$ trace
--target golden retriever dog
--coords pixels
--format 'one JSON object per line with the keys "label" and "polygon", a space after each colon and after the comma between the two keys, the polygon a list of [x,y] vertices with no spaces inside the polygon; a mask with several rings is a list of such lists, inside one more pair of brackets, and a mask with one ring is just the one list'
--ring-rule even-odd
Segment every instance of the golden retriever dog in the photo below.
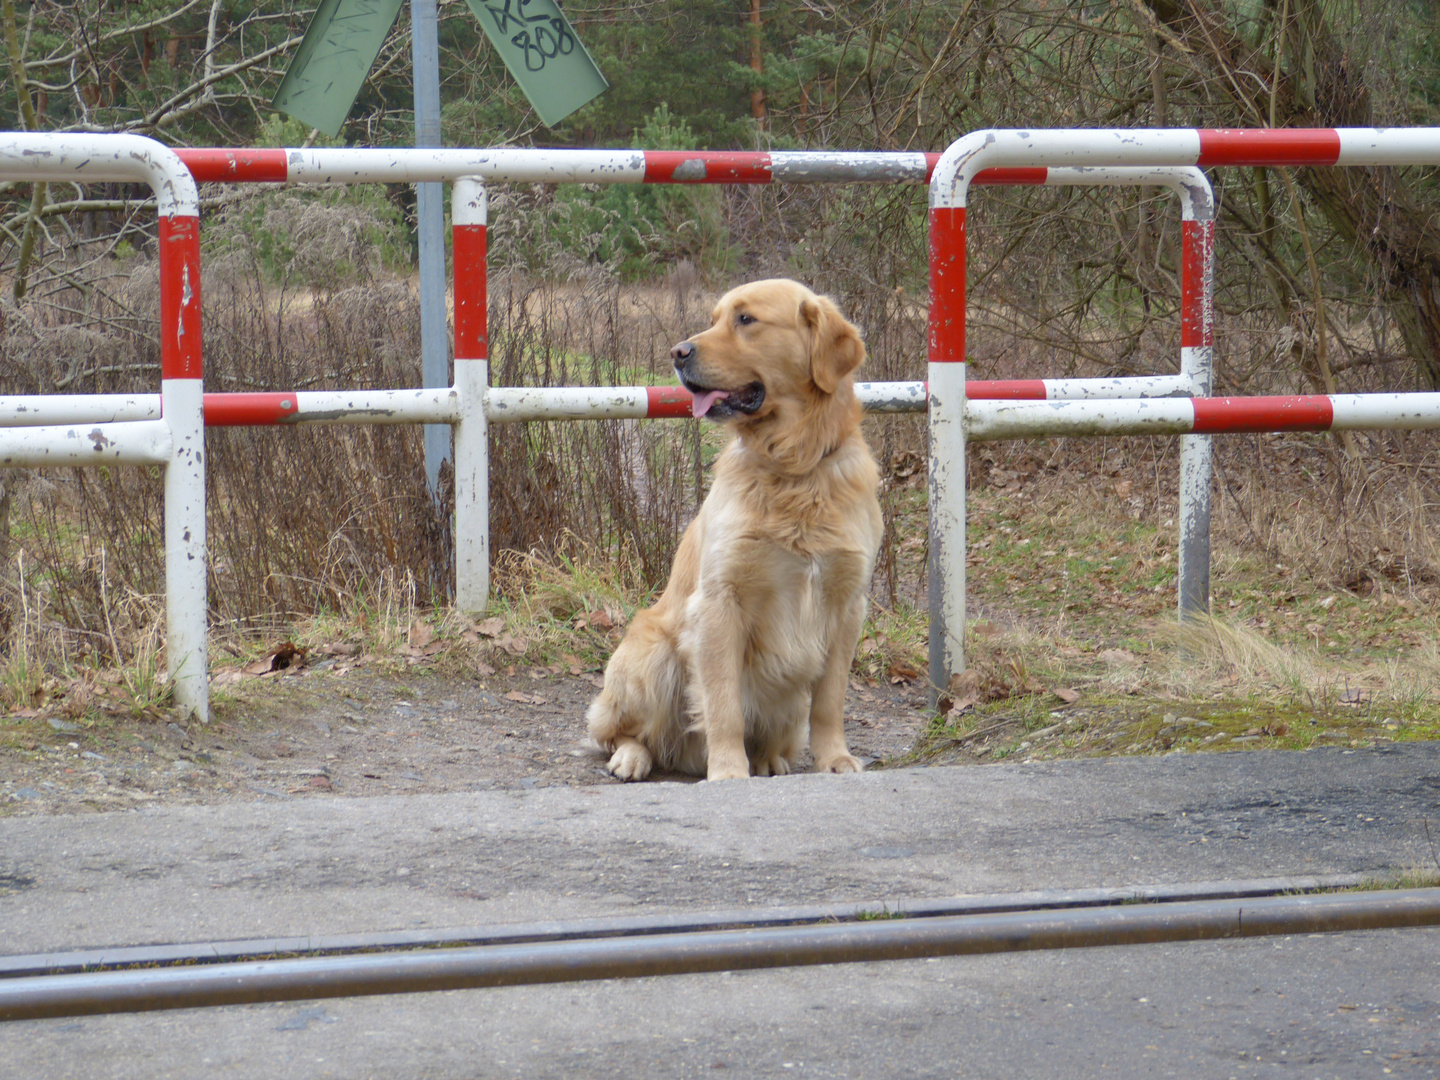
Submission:
{"label": "golden retriever dog", "polygon": [[866,353],[858,332],[829,300],[791,280],[765,280],[737,287],[720,299],[708,328],[671,349],[676,372],[694,398],[693,415],[729,424],[735,436],[716,463],[710,492],[681,540],[667,587],[655,606],[638,612],[606,669],[604,687],[588,711],[589,733],[609,756],[607,770],[623,780],[642,780],[656,767],[718,779],[786,774],[794,768],[808,738],[816,771],[859,772],[862,764],[848,752],[843,725],[844,694],[867,608],[866,593],[882,531],[877,467],[862,435],[853,375]]}

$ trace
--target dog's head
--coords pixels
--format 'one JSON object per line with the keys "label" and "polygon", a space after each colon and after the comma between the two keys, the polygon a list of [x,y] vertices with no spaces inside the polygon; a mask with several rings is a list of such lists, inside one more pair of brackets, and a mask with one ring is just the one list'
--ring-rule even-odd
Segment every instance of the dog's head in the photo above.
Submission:
{"label": "dog's head", "polygon": [[720,421],[761,422],[770,419],[797,424],[850,384],[849,377],[864,359],[865,349],[858,333],[830,300],[793,281],[773,278],[740,286],[725,294],[715,307],[710,328],[676,345],[671,352],[678,376],[694,397],[693,414]]}

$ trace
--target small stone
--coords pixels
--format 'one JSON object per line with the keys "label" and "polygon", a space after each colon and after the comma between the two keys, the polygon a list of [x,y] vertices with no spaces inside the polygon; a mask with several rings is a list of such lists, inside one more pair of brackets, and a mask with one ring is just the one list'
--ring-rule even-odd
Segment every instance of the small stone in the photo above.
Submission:
{"label": "small stone", "polygon": [[81,729],[79,725],[72,722],[55,718],[49,718],[48,723],[54,730],[67,733],[79,732]]}
{"label": "small stone", "polygon": [[333,790],[332,784],[329,778],[323,775],[317,775],[310,778],[308,782],[308,786],[313,789],[328,791]]}

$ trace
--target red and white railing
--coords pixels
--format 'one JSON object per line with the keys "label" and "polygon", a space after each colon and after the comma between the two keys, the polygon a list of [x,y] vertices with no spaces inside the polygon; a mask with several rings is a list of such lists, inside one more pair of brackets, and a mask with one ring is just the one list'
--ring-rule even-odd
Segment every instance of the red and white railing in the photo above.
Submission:
{"label": "red and white railing", "polygon": [[[445,423],[454,426],[456,482],[456,602],[463,610],[483,611],[488,597],[488,467],[486,431],[489,424],[544,419],[689,417],[691,396],[680,387],[552,388],[489,388],[486,356],[485,181],[726,183],[813,182],[920,182],[929,178],[939,154],[784,152],[770,154],[621,151],[443,150],[179,150],[178,155],[200,180],[289,183],[454,181],[452,214],[455,261],[455,385],[446,388],[203,394],[204,423],[211,426],[250,426],[304,423],[385,424]],[[155,447],[128,448],[145,423],[167,414],[160,395],[69,395],[0,398],[0,425],[20,429],[59,424],[108,424],[124,431],[104,436],[119,460],[151,460]],[[1209,384],[1208,354],[1182,351],[1180,374],[1114,379],[1016,380],[974,384],[973,393],[1007,399],[1193,394]],[[978,179],[982,184],[1153,184],[1171,187],[1181,195],[1187,251],[1194,242],[1192,224],[1212,217],[1208,184],[1197,169],[1074,169],[1064,167],[993,170]],[[924,383],[861,384],[861,401],[876,411],[924,411],[927,403]],[[193,599],[186,642],[195,638],[196,611],[203,629],[204,576]],[[1186,291],[1209,288],[1207,277],[1191,274],[1184,279]],[[1208,297],[1186,301],[1186,310],[1209,310]],[[186,590],[168,585],[172,610]],[[182,296],[190,278],[182,276],[170,291]],[[167,532],[167,564],[182,547],[170,543]],[[184,646],[170,650],[172,656],[196,655]],[[191,706],[195,689],[188,684],[182,700]]]}
{"label": "red and white railing", "polygon": [[205,720],[207,713],[206,575],[199,227],[197,190],[189,172],[171,150],[152,140],[130,135],[57,135],[7,132],[0,135],[0,176],[23,181],[76,182],[116,181],[148,184],[156,194],[159,224],[161,386],[159,395],[133,419],[124,419],[126,398],[114,408],[77,418],[66,398],[31,398],[30,425],[0,427],[0,466],[157,464],[165,467],[166,661],[178,705]]}
{"label": "red and white railing", "polygon": [[[951,144],[933,169],[930,190],[930,573],[930,676],[935,685],[944,686],[952,673],[964,670],[965,534],[964,451],[967,437],[996,438],[1058,434],[1108,434],[1282,430],[1332,430],[1341,427],[1435,427],[1440,400],[1436,395],[1338,395],[1327,398],[1211,399],[1199,402],[1117,401],[1106,403],[996,403],[967,400],[965,373],[966,288],[966,206],[969,186],[988,170],[1032,167],[1386,165],[1440,164],[1440,128],[1405,129],[1087,130],[991,130],[971,133]],[[1181,529],[1182,566],[1203,541],[1208,564],[1208,521],[1192,520]],[[1182,322],[1182,345],[1209,346],[1193,327],[1208,323],[1207,312],[1196,312]],[[1181,613],[1189,609],[1182,574]]]}
{"label": "red and white railing", "polygon": [[[1440,131],[1272,132],[979,132],[956,142],[944,155],[781,152],[767,154],[618,151],[448,150],[183,150],[177,155],[154,143],[128,136],[6,136],[0,146],[0,175],[26,179],[146,180],[156,188],[161,210],[162,394],[0,398],[0,464],[157,463],[166,464],[167,655],[181,705],[205,716],[205,584],[202,422],[217,426],[310,423],[449,423],[455,428],[458,605],[483,611],[488,589],[488,424],[528,420],[686,416],[691,399],[679,388],[489,388],[486,355],[486,182],[768,183],[773,182],[931,182],[931,297],[928,383],[860,383],[860,398],[872,411],[930,411],[932,677],[939,686],[963,666],[964,530],[963,452],[967,437],[979,440],[1053,434],[1186,434],[1182,460],[1181,611],[1203,602],[1208,588],[1209,432],[1440,426],[1440,395],[1344,395],[1262,399],[1211,399],[1213,208],[1200,164],[1404,164],[1440,161]],[[198,215],[193,183],[180,161],[205,180],[292,183],[454,181],[455,384],[431,389],[201,394]],[[965,201],[972,184],[1151,184],[1177,190],[1184,206],[1180,373],[1118,379],[965,382]]]}

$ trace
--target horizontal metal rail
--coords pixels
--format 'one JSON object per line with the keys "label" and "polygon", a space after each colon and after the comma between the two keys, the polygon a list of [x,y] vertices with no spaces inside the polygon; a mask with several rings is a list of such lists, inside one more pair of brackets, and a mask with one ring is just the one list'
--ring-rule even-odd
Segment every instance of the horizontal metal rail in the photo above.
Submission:
{"label": "horizontal metal rail", "polygon": [[[430,389],[207,393],[203,396],[206,427],[261,426],[302,423],[384,424],[389,423],[458,423],[461,407],[456,388]],[[660,387],[498,387],[485,390],[488,422],[601,418],[690,418],[692,395],[681,386]],[[966,386],[971,400],[1075,400],[1187,396],[1195,392],[1194,379],[1184,374],[1132,377],[973,381]],[[161,419],[159,394],[102,394],[98,395],[0,396],[0,429]],[[858,382],[855,390],[864,408],[875,413],[924,412],[927,407],[925,382]]]}
{"label": "horizontal metal rail", "polygon": [[0,1021],[335,997],[405,993],[963,955],[1440,925],[1440,889],[1128,905],[1041,912],[1033,911],[625,937],[408,952],[20,978],[0,981]]}
{"label": "horizontal metal rail", "polygon": [[174,439],[171,426],[162,419],[135,423],[102,423],[91,425],[0,428],[0,467],[32,467],[123,464],[169,465],[173,456]]}
{"label": "horizontal metal rail", "polygon": [[[1440,393],[1339,394],[1233,398],[1130,396],[1141,382],[1150,393],[1190,387],[1187,375],[1093,380],[1033,380],[971,385],[965,417],[967,438],[979,441],[1029,437],[1107,434],[1157,435],[1440,428]],[[64,399],[1,398],[0,465],[54,465],[106,460],[153,462],[164,450],[161,429],[129,424],[158,415],[159,395],[75,395],[72,409]],[[205,394],[205,426],[256,426],[324,423],[357,424],[459,423],[461,415],[460,395],[455,388],[420,390],[320,391]],[[501,387],[483,391],[488,423],[550,420],[676,418],[691,416],[691,395],[681,387]],[[857,398],[868,411],[883,413],[924,412],[929,406],[924,382],[856,383]],[[94,428],[63,427],[95,422]]]}
{"label": "horizontal metal rail", "polygon": [[894,899],[881,901],[587,919],[449,929],[400,930],[361,934],[293,937],[122,947],[0,957],[0,978],[103,971],[142,966],[207,964],[300,955],[313,957],[401,949],[492,945],[744,929],[856,921],[879,918],[915,918],[1063,909],[1094,906],[1244,898],[1329,890],[1376,884],[1375,875],[1347,874],[1065,890],[1049,890],[917,900]]}
{"label": "horizontal metal rail", "polygon": [[1153,435],[1199,433],[1248,433],[1382,429],[1417,430],[1440,428],[1440,392],[1277,396],[1271,397],[1022,402],[968,400],[964,422],[967,439],[983,441],[1035,436],[1124,435]]}
{"label": "horizontal metal rail", "polygon": [[[491,183],[625,183],[697,184],[930,183],[939,152],[849,151],[668,151],[629,149],[511,148],[451,148],[421,152],[407,148],[177,148],[176,152],[198,182],[308,184],[367,182],[430,182],[472,177]],[[988,186],[1089,186],[1132,182],[1135,170],[1058,167],[988,168],[972,182]],[[1177,169],[1159,170],[1173,180]]]}

